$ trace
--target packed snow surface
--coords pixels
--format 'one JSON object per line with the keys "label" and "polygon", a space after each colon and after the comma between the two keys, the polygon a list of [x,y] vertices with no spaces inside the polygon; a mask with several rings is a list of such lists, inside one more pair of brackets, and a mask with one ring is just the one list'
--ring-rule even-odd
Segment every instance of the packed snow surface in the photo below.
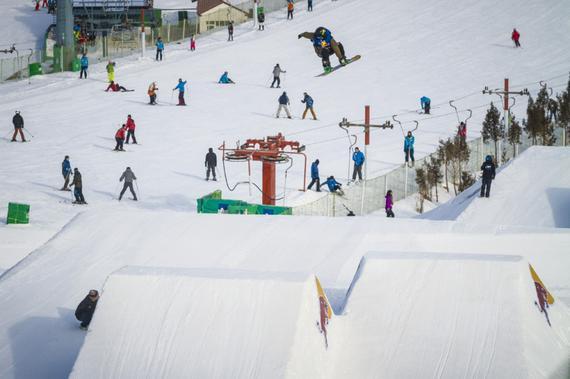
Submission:
{"label": "packed snow surface", "polygon": [[[537,152],[528,169],[514,163],[497,176],[491,195],[503,198],[511,210],[495,199],[470,199],[471,208],[455,204],[448,221],[387,219],[376,217],[336,219],[301,217],[266,217],[195,214],[197,197],[221,188],[225,197],[260,202],[260,194],[240,185],[231,193],[225,185],[223,168],[218,165],[218,182],[204,182],[204,156],[208,148],[281,133],[305,145],[309,162],[319,157],[321,178],[333,174],[344,183],[347,171],[348,138],[337,126],[342,117],[360,122],[365,104],[371,105],[373,121],[381,123],[398,113],[406,129],[419,119],[415,148],[417,158],[434,151],[439,140],[455,134],[458,119],[447,103],[454,98],[460,110],[473,109],[467,137],[476,137],[489,102],[498,98],[480,94],[483,86],[500,87],[504,77],[510,77],[512,89],[537,90],[542,79],[559,91],[567,82],[570,38],[569,10],[566,0],[502,2],[487,0],[458,5],[457,1],[379,1],[347,0],[318,3],[310,14],[298,3],[294,21],[286,21],[283,13],[268,14],[265,32],[254,31],[251,24],[236,27],[235,42],[228,42],[225,30],[197,40],[197,51],[189,53],[187,43],[167,46],[163,62],[153,62],[151,50],[145,58],[130,57],[117,61],[115,80],[135,92],[107,94],[104,64],[91,64],[88,79],[79,81],[75,72],[31,78],[31,82],[3,83],[0,112],[4,127],[0,155],[0,213],[5,214],[9,200],[31,205],[31,225],[0,227],[0,378],[64,378],[71,373],[84,341],[86,354],[108,337],[109,317],[124,309],[118,300],[104,294],[131,292],[122,281],[138,280],[131,274],[112,274],[126,266],[238,270],[318,275],[336,312],[347,313],[338,319],[375,317],[383,323],[369,326],[370,333],[341,321],[332,329],[330,353],[339,345],[353,354],[377,333],[377,344],[386,332],[398,348],[393,351],[375,350],[380,354],[398,354],[393,362],[362,355],[363,366],[352,368],[362,375],[380,365],[393,373],[424,368],[436,373],[464,376],[453,357],[473,341],[488,343],[479,338],[432,327],[432,334],[409,312],[410,306],[434,325],[438,308],[444,308],[443,320],[459,327],[469,308],[482,316],[478,325],[499,346],[509,348],[522,376],[544,377],[560,374],[557,368],[543,366],[556,361],[569,345],[559,329],[569,317],[561,304],[570,304],[569,254],[570,234],[562,217],[550,211],[566,205],[567,152]],[[556,299],[552,329],[546,329],[544,317],[533,304],[522,268],[508,259],[480,259],[468,265],[416,260],[376,263],[353,287],[347,304],[345,296],[363,255],[369,252],[431,252],[521,256],[533,266]],[[309,41],[296,39],[298,34],[322,25],[329,27],[336,38],[344,43],[348,55],[361,54],[363,59],[324,78],[315,77],[322,69]],[[370,177],[386,172],[403,163],[402,130],[374,130],[367,158]],[[284,187],[284,167],[278,167],[277,192],[285,192],[284,204],[302,203],[319,195],[300,192],[304,173],[302,160],[295,160]],[[90,288],[102,290],[107,280],[112,291],[102,293],[101,308],[87,334],[80,330],[72,312]],[[63,183],[60,164],[66,154],[82,173],[87,206],[70,206],[70,193],[57,191]],[[126,145],[126,153],[113,152],[115,132],[130,113],[136,119],[138,145]],[[116,201],[120,187],[119,176],[130,165],[138,178],[139,202]],[[479,363],[500,374],[503,367],[476,344],[469,373],[480,373]],[[30,143],[9,143],[13,111],[21,110]],[[157,322],[152,303],[142,303],[140,312],[127,313],[134,325]],[[290,95],[294,120],[276,119],[277,98],[284,90]],[[301,94],[306,91],[314,98],[318,121],[301,120]],[[180,77],[188,80],[187,107],[171,106],[177,96],[171,91]],[[247,167],[242,164],[227,164],[228,186],[247,179]],[[15,16],[2,25],[0,36],[17,36],[23,18]],[[282,90],[269,89],[272,67],[278,62],[287,73],[282,75]],[[504,313],[515,312],[511,347],[503,340]],[[159,82],[159,106],[147,106],[146,89],[152,80]],[[424,94],[432,98],[434,119],[415,113]],[[425,342],[433,339],[439,350],[428,352],[428,345],[408,346],[415,329]],[[529,191],[536,201],[506,187],[507,173],[519,188],[540,186]],[[411,330],[405,327],[406,317],[395,318],[394,331],[383,329],[394,312],[411,317]],[[511,48],[510,31],[515,25],[521,32],[522,49]],[[156,276],[161,291],[185,276]],[[7,1],[0,5],[5,14],[21,10],[21,2]],[[367,296],[379,299],[388,305],[364,311]],[[421,349],[440,362],[408,360]],[[238,84],[225,86],[215,83],[225,70]],[[443,293],[414,292],[415,280]],[[525,100],[520,98],[513,110],[520,120],[524,115]],[[500,286],[496,291],[476,279],[477,273]],[[253,163],[252,181],[261,184],[261,168]],[[546,351],[521,358],[521,352],[532,352],[542,342]],[[130,339],[134,334],[120,334],[132,350],[140,347]],[[390,267],[414,279],[405,283]],[[547,169],[540,161],[554,162],[560,153],[560,162]],[[305,297],[288,294],[284,299],[299,302]],[[171,297],[173,306],[194,308]],[[481,307],[500,313],[494,320]],[[471,293],[480,304],[465,304]],[[25,22],[29,34],[39,24]],[[498,266],[511,274],[502,280]],[[155,361],[155,367],[167,367],[167,361]],[[121,370],[107,362],[99,362],[111,370]],[[384,284],[390,293],[375,293]],[[292,318],[274,321],[293,325]],[[496,298],[482,296],[487,288]],[[551,183],[536,184],[535,176]],[[552,171],[552,176],[529,169]],[[428,273],[432,266],[439,280]],[[168,297],[157,307],[164,310]],[[318,331],[312,319],[311,333]],[[216,286],[213,279],[203,285]],[[439,287],[448,281],[455,286]]]}

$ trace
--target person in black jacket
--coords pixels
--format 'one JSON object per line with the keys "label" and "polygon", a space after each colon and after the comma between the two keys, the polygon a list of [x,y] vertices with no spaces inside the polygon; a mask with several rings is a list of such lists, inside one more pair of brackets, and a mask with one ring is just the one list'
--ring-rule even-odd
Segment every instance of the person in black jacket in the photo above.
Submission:
{"label": "person in black jacket", "polygon": [[14,133],[11,141],[16,143],[16,138],[18,133],[20,134],[22,141],[23,142],[27,142],[23,133],[24,123],[23,117],[21,115],[19,111],[16,111],[15,115],[13,117]]}
{"label": "person in black jacket", "polygon": [[211,172],[213,177],[213,181],[217,181],[216,176],[216,171],[215,171],[217,164],[217,157],[215,153],[213,152],[213,148],[209,148],[207,153],[205,157],[205,166],[207,170],[206,173],[206,181],[210,180],[209,179],[210,173]]}
{"label": "person in black jacket", "polygon": [[82,321],[80,325],[81,329],[86,329],[90,323],[96,308],[97,303],[99,298],[99,294],[97,290],[90,290],[88,295],[84,298],[78,306],[75,312],[75,316],[78,321]]}
{"label": "person in black jacket", "polygon": [[279,118],[282,109],[284,109],[287,115],[287,118],[291,119],[292,118],[289,110],[288,105],[290,105],[290,101],[285,91],[283,94],[279,97],[278,101],[279,105],[276,116],[276,118]]}
{"label": "person in black jacket", "polygon": [[491,156],[487,155],[485,162],[481,165],[482,175],[482,184],[480,193],[480,197],[484,196],[488,198],[490,194],[491,183],[495,176],[495,165]]}

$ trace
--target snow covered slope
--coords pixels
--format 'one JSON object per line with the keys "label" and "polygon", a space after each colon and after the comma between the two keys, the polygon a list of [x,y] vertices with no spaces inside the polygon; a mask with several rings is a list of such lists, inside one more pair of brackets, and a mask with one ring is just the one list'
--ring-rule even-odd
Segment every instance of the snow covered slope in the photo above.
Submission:
{"label": "snow covered slope", "polygon": [[20,54],[28,53],[27,49],[39,49],[43,47],[45,34],[49,25],[53,23],[53,16],[47,13],[47,8],[40,8],[39,12],[34,11],[35,1],[9,0],[2,0],[0,3],[0,14],[2,14],[3,20],[0,24],[0,49],[9,48],[12,44],[16,44],[16,48],[20,50]]}
{"label": "snow covered slope", "polygon": [[490,198],[479,198],[480,182],[451,201],[420,217],[435,220],[449,220],[456,219],[463,222],[481,224],[508,225],[523,225],[528,226],[570,228],[570,222],[570,156],[570,147],[543,147],[535,146],[522,153],[519,157],[499,171],[495,179],[492,183]]}
{"label": "snow covered slope", "polygon": [[492,255],[372,253],[362,260],[349,293],[343,332],[342,354],[338,354],[335,370],[339,378],[348,377],[371,378],[379,373],[388,378],[413,378],[426,377],[449,378],[467,377],[514,378],[567,378],[570,373],[568,365],[570,315],[568,307],[556,301],[548,310],[552,328],[534,303],[538,298],[527,263],[517,256],[496,256]]}
{"label": "snow covered slope", "polygon": [[70,377],[75,378],[179,378],[188,377],[227,378],[229,373],[236,378],[324,377],[325,339],[315,323],[319,321],[320,315],[319,297],[314,276],[306,274],[225,270],[127,267],[110,276],[105,285],[94,319]]}

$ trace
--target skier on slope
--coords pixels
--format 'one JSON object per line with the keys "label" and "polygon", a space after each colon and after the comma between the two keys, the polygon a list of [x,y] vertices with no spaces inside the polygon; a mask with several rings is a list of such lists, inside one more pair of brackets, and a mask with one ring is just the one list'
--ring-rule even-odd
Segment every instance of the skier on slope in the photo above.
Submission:
{"label": "skier on slope", "polygon": [[273,71],[273,81],[271,85],[271,88],[274,88],[274,85],[277,84],[276,88],[280,88],[280,74],[282,73],[286,73],[286,71],[282,70],[279,64],[280,63],[277,63],[274,68]]}
{"label": "skier on slope", "polygon": [[484,197],[484,196],[488,198],[490,194],[491,183],[495,176],[495,165],[491,155],[487,155],[485,162],[481,165],[482,175],[482,184],[480,192],[480,197]]}
{"label": "skier on slope", "polygon": [[177,105],[180,106],[186,106],[185,100],[184,97],[185,90],[185,86],[187,82],[182,80],[183,79],[179,78],[178,83],[174,89],[173,90],[173,91],[177,90],[179,91],[178,100],[179,101]]}
{"label": "skier on slope", "polygon": [[421,107],[425,114],[430,114],[431,103],[431,99],[428,97],[424,96],[420,98]]}
{"label": "skier on slope", "polygon": [[[406,164],[410,167],[413,167],[415,164],[414,153],[414,149],[415,137],[413,136],[411,131],[408,131],[408,133],[404,140],[404,144],[405,160]],[[411,165],[407,164],[411,158]]]}
{"label": "skier on slope", "polygon": [[548,313],[547,310],[549,307],[547,299],[548,299],[548,293],[544,287],[539,282],[535,281],[535,287],[536,289],[538,302],[537,303],[539,307],[540,312],[545,314],[546,319],[549,326],[551,326]]}
{"label": "skier on slope", "polygon": [[150,105],[154,105],[158,104],[156,102],[158,87],[156,82],[152,82],[148,89],[149,101],[150,99],[149,103]]}
{"label": "skier on slope", "polygon": [[125,124],[123,124],[117,131],[115,135],[116,145],[114,151],[124,151],[123,144],[125,140],[125,134],[127,130],[127,128]]}
{"label": "skier on slope", "polygon": [[82,176],[77,167],[75,168],[74,169],[74,177],[72,182],[69,186],[74,186],[74,193],[75,200],[72,204],[87,204],[83,195],[82,188]]}
{"label": "skier on slope", "polygon": [[99,294],[97,290],[90,290],[88,294],[81,302],[76,309],[75,316],[79,322],[81,320],[80,329],[86,330],[91,321],[96,308],[97,303],[99,299]]}
{"label": "skier on slope", "polygon": [[225,71],[220,78],[218,82],[218,84],[235,84],[235,82],[227,75],[229,75],[227,71]]}
{"label": "skier on slope", "polygon": [[13,117],[12,121],[14,126],[14,132],[12,137],[11,142],[16,142],[16,138],[18,134],[18,132],[22,140],[22,142],[26,142],[26,140],[23,132],[24,124],[24,120],[19,111],[16,111],[14,116]]}
{"label": "skier on slope", "polygon": [[288,118],[290,119],[292,118],[288,107],[290,103],[289,99],[285,91],[283,93],[278,99],[279,106],[276,114],[276,118],[279,118],[282,109],[284,109],[286,113]]}
{"label": "skier on slope", "polygon": [[217,182],[216,175],[217,157],[215,153],[213,152],[213,148],[209,148],[207,153],[205,157],[206,177],[206,181],[210,180],[209,179],[209,178],[211,172],[213,178],[212,180]]}
{"label": "skier on slope", "polygon": [[108,82],[112,83],[114,80],[115,76],[114,75],[114,71],[116,63],[110,60],[106,66],[106,69],[108,77]]}
{"label": "skier on slope", "polygon": [[514,28],[512,33],[511,38],[515,44],[515,48],[521,47],[519,40],[520,38],[520,33]]}
{"label": "skier on slope", "polygon": [[305,109],[302,115],[302,119],[305,119],[307,112],[311,113],[314,120],[317,120],[317,118],[313,107],[314,101],[312,97],[304,91],[304,98],[300,101],[305,104]]}
{"label": "skier on slope", "polygon": [[62,188],[60,189],[63,191],[71,191],[68,187],[71,174],[72,171],[71,166],[68,155],[67,154],[62,162],[62,175],[64,179],[64,184]]}
{"label": "skier on slope", "polygon": [[135,131],[136,125],[134,119],[132,119],[131,115],[128,115],[128,117],[126,123],[127,133],[126,140],[125,144],[129,144],[129,140],[132,136],[133,144],[137,144],[137,141],[135,135]]}
{"label": "skier on slope", "polygon": [[355,182],[356,180],[357,174],[358,176],[359,181],[362,181],[362,169],[365,159],[365,158],[364,154],[360,151],[358,147],[356,147],[352,156],[352,160],[354,161],[354,166],[353,170],[352,181]]}
{"label": "skier on slope", "polygon": [[336,180],[333,175],[329,176],[325,182],[321,184],[321,187],[325,185],[327,185],[329,192],[339,194],[340,196],[344,196],[344,192],[341,188],[342,184],[336,181]]}
{"label": "skier on slope", "polygon": [[313,32],[304,32],[298,35],[298,38],[308,38],[313,44],[315,52],[322,60],[322,62],[325,73],[331,72],[332,69],[329,57],[334,53],[337,57],[341,65],[346,65],[348,63],[342,43],[336,41],[329,30],[323,27],[319,27]]}
{"label": "skier on slope", "polygon": [[388,190],[385,197],[385,208],[386,214],[388,218],[394,218],[395,216],[393,210],[392,211],[393,205],[393,199],[392,190]]}
{"label": "skier on slope", "polygon": [[120,202],[124,194],[127,189],[128,188],[133,196],[133,200],[137,202],[137,197],[135,192],[133,188],[133,181],[137,179],[133,171],[128,166],[119,179],[121,183],[124,179],[124,183],[122,191],[120,193],[118,201],[119,200]]}
{"label": "skier on slope", "polygon": [[259,12],[257,17],[258,23],[258,30],[263,31],[265,26],[264,24],[265,22],[265,13],[263,12]]}
{"label": "skier on slope", "polygon": [[321,192],[320,187],[320,182],[319,171],[318,166],[320,162],[318,158],[312,163],[311,168],[311,181],[306,189],[310,190],[315,183],[316,185],[316,190],[317,192]]}

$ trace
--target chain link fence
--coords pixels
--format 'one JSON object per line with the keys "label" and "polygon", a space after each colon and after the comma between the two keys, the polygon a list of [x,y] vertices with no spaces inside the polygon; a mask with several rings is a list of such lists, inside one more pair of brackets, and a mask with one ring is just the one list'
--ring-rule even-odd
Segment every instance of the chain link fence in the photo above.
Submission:
{"label": "chain link fence", "polygon": [[[388,189],[392,190],[394,202],[419,192],[419,188],[415,181],[416,177],[416,168],[421,168],[428,158],[437,158],[435,152],[423,158],[415,161],[415,167],[409,168],[405,164],[381,176],[365,180],[359,183],[343,187],[344,197],[329,193],[313,202],[293,207],[293,215],[310,215],[335,217],[347,215],[349,209],[357,215],[367,214],[384,209],[385,201],[384,197]],[[463,164],[463,170],[475,175],[480,173],[480,167],[487,155],[495,155],[494,143],[484,143],[480,137],[467,142],[470,152],[469,160]],[[502,153],[501,160],[503,164],[512,159],[532,146],[532,141],[524,132],[521,137],[521,143],[515,146],[507,144],[503,141],[499,144],[499,149]],[[562,146],[564,128],[555,128],[556,146]]]}

